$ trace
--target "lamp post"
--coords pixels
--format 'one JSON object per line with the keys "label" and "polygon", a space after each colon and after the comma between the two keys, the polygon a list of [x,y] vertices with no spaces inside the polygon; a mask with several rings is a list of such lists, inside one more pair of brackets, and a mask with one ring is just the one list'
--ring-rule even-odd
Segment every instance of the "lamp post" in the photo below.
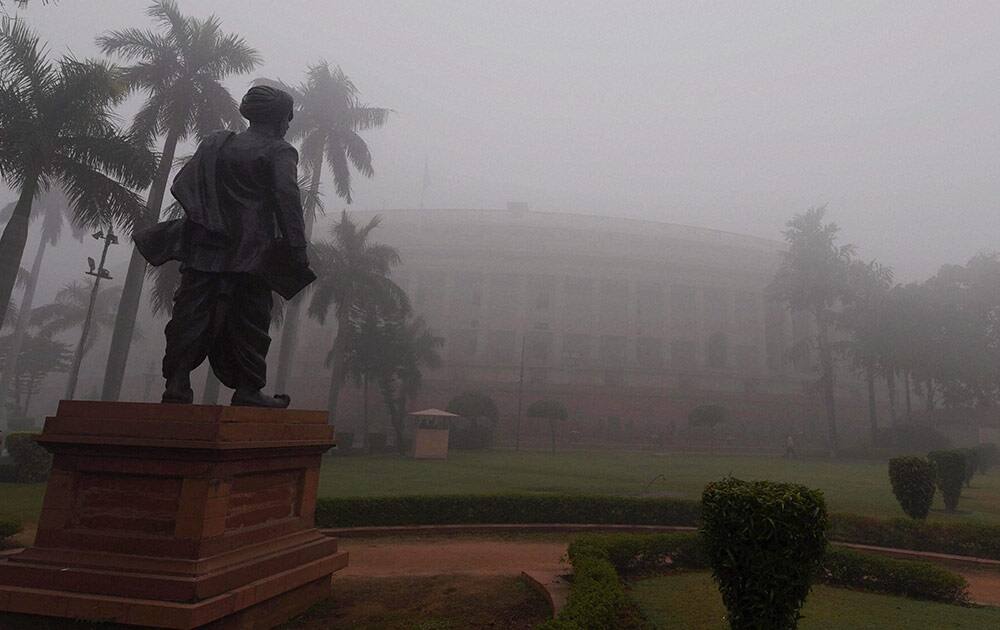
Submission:
{"label": "lamp post", "polygon": [[65,398],[70,401],[74,397],[88,334],[91,326],[93,314],[101,280],[103,279],[112,280],[111,275],[104,266],[109,246],[118,244],[118,238],[113,232],[113,228],[109,225],[108,232],[98,231],[91,236],[96,240],[103,240],[104,244],[99,264],[95,266],[95,261],[92,257],[87,258],[89,269],[85,274],[93,276],[94,279],[87,312],[82,328],[80,339],[76,349],[74,360],[67,385]]}

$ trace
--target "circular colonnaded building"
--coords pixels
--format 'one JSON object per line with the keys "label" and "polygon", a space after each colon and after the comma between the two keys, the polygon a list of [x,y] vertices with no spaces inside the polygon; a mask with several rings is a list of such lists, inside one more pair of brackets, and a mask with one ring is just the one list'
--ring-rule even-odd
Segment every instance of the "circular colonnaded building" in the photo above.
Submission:
{"label": "circular colonnaded building", "polygon": [[[714,230],[650,221],[526,210],[513,204],[508,210],[393,210],[350,213],[361,224],[378,214],[383,222],[371,238],[398,248],[403,261],[392,277],[410,296],[414,309],[443,340],[441,369],[425,370],[423,390],[411,408],[444,407],[453,395],[476,389],[494,397],[501,411],[497,442],[510,444],[518,432],[523,442],[548,441],[549,427],[530,418],[518,419],[518,410],[539,399],[557,399],[566,405],[571,419],[558,428],[561,443],[629,443],[696,447],[710,438],[736,448],[782,445],[786,434],[821,428],[822,414],[810,357],[801,352],[793,362],[788,349],[809,333],[809,318],[791,314],[765,295],[785,249],[782,242]],[[329,375],[325,362],[335,331],[312,320],[304,321],[288,389],[298,407],[321,408],[326,406]],[[688,427],[688,413],[699,404],[722,404],[729,412],[729,422],[710,436]],[[339,430],[361,431],[364,404],[360,391],[348,383],[341,394]],[[391,433],[377,390],[370,388],[369,431]],[[841,386],[842,418],[862,420],[856,385]]]}

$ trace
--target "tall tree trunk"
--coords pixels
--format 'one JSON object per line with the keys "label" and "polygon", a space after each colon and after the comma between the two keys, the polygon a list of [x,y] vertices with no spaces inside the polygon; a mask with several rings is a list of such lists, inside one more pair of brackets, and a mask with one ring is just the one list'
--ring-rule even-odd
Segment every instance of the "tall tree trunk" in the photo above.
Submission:
{"label": "tall tree trunk", "polygon": [[340,391],[343,384],[345,373],[346,337],[349,325],[348,316],[351,309],[345,306],[339,309],[343,314],[338,314],[338,327],[332,350],[331,373],[328,400],[328,423],[337,424],[337,413]]}
{"label": "tall tree trunk", "polygon": [[202,404],[209,405],[217,405],[219,397],[221,384],[209,364],[207,371],[205,384],[203,392]]}
{"label": "tall tree trunk", "polygon": [[[74,398],[80,370],[84,356],[87,350],[87,338],[92,324],[93,314],[99,289],[100,281],[100,276],[95,278],[91,292],[87,313],[82,326],[81,335],[76,350],[66,390],[65,399],[70,400]],[[98,269],[104,269],[104,258],[102,257],[101,263]]]}
{"label": "tall tree trunk", "polygon": [[[137,318],[146,269],[146,261],[134,246],[116,315],[103,384],[101,399],[107,401],[114,401],[119,399]],[[155,178],[152,184],[143,216],[135,222],[133,232],[155,224],[159,219],[164,197],[172,166],[180,133],[175,130],[167,134]]]}
{"label": "tall tree trunk", "polygon": [[878,447],[878,428],[877,411],[876,390],[875,375],[874,370],[871,366],[867,366],[865,370],[868,392],[869,419],[870,423],[871,439],[873,448]]}
{"label": "tall tree trunk", "polygon": [[31,175],[24,183],[14,210],[0,237],[0,329],[3,326],[11,300],[25,246],[27,240],[31,208],[34,195],[37,190],[37,178]]}
{"label": "tall tree trunk", "polygon": [[904,382],[905,392],[906,418],[907,422],[912,422],[912,410],[911,387],[911,375],[910,371],[905,371],[904,374],[905,381]]}
{"label": "tall tree trunk", "polygon": [[[303,303],[306,296],[301,292],[288,303],[283,320],[275,383],[276,391],[280,393],[285,393],[296,347]],[[310,185],[309,206],[305,208],[304,224],[306,241],[310,243],[315,221],[315,201],[319,187],[321,171],[321,167],[314,167]]]}
{"label": "tall tree trunk", "polygon": [[837,457],[839,453],[838,436],[836,420],[835,386],[834,379],[834,366],[831,348],[829,342],[826,318],[818,311],[815,315],[818,329],[818,342],[820,357],[823,387],[823,394],[828,426],[828,446],[831,457]]}
{"label": "tall tree trunk", "polygon": [[363,384],[362,388],[363,398],[363,423],[365,440],[364,445],[370,452],[371,444],[368,438],[370,430],[369,425],[369,389],[367,376],[362,377]]}
{"label": "tall tree trunk", "polygon": [[[18,370],[18,363],[31,312],[41,266],[48,243],[46,235],[42,233],[36,251],[31,270],[24,292],[19,310],[19,316],[14,329],[2,380],[0,380],[0,401],[8,400],[8,393],[13,394],[14,384]],[[0,404],[0,420],[5,415],[5,405]],[[27,401],[22,410],[23,415],[27,415]]]}
{"label": "tall tree trunk", "polygon": [[890,422],[894,428],[897,424],[897,398],[895,372],[894,368],[891,366],[887,366],[885,373],[885,379],[887,388],[890,414]]}
{"label": "tall tree trunk", "polygon": [[935,407],[935,396],[933,380],[929,378],[925,382],[925,409],[927,416],[928,422],[930,422],[931,416]]}

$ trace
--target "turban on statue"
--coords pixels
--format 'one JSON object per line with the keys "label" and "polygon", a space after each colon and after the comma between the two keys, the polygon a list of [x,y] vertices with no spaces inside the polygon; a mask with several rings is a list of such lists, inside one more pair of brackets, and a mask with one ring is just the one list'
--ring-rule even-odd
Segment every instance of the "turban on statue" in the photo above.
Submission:
{"label": "turban on statue", "polygon": [[279,89],[265,85],[259,85],[251,88],[242,99],[239,110],[243,117],[252,122],[269,122],[283,120],[292,120],[294,102],[292,97],[287,93]]}

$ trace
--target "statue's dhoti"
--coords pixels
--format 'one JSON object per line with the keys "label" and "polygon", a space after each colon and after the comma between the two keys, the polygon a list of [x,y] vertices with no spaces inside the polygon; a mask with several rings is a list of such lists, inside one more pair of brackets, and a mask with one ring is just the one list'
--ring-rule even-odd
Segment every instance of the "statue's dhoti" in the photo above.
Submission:
{"label": "statue's dhoti", "polygon": [[182,274],[182,281],[175,295],[172,317],[165,329],[166,350],[163,362],[163,374],[166,379],[178,373],[193,371],[207,357],[214,372],[222,383],[232,389],[240,387],[256,390],[264,387],[266,380],[266,357],[270,343],[269,329],[271,318],[272,300],[271,289],[258,275],[243,273],[213,273],[187,269]]}

